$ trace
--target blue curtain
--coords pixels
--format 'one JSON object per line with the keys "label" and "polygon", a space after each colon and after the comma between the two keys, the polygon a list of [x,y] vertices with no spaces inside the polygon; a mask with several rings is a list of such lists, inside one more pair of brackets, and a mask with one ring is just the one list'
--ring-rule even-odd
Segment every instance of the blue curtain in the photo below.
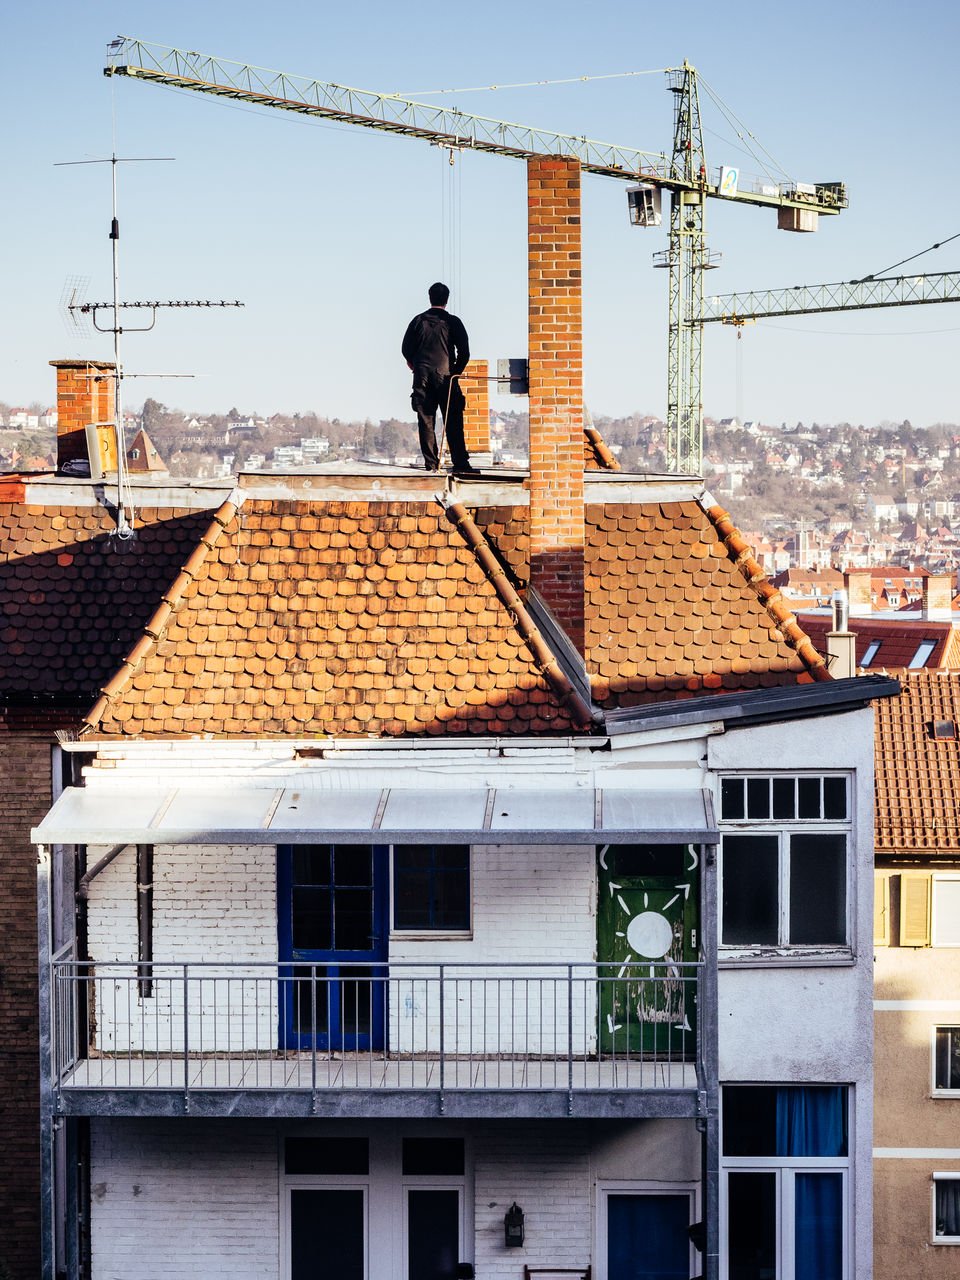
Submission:
{"label": "blue curtain", "polygon": [[847,1116],[847,1089],[842,1086],[804,1086],[778,1088],[776,1111],[776,1155],[829,1157],[846,1156],[848,1147]]}
{"label": "blue curtain", "polygon": [[843,1252],[842,1225],[842,1173],[799,1173],[795,1174],[795,1280],[841,1280]]}
{"label": "blue curtain", "polygon": [[608,1280],[688,1280],[690,1273],[690,1248],[687,1232],[690,1202],[688,1196],[676,1194],[626,1194],[608,1196]]}

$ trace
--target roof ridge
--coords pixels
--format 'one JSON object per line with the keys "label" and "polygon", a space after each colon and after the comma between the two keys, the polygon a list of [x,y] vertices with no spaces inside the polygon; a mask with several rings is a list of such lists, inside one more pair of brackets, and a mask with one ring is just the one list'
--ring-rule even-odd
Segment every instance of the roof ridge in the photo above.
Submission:
{"label": "roof ridge", "polygon": [[816,681],[832,680],[825,658],[820,654],[800,625],[795,615],[784,603],[782,593],[772,585],[768,576],[752,554],[752,549],[734,524],[729,512],[719,505],[708,491],[704,490],[696,499],[726,548],[727,555],[758,599],[786,644],[795,651],[809,673]]}
{"label": "roof ridge", "polygon": [[447,505],[441,501],[447,519],[456,527],[505,608],[512,616],[515,628],[529,651],[537,668],[559,699],[570,711],[578,728],[587,729],[593,725],[594,717],[563,671],[557,659],[531,617],[517,592],[507,580],[507,574],[463,503],[453,502]]}
{"label": "roof ridge", "polygon": [[144,633],[123,660],[119,669],[109,681],[101,687],[101,695],[82,721],[79,733],[83,736],[93,731],[99,723],[111,702],[123,692],[139,666],[154,650],[189,585],[197,578],[209,555],[219,543],[227,527],[236,516],[247,495],[235,488],[214,514],[210,524],[169,588],[161,598],[161,603],[144,627]]}

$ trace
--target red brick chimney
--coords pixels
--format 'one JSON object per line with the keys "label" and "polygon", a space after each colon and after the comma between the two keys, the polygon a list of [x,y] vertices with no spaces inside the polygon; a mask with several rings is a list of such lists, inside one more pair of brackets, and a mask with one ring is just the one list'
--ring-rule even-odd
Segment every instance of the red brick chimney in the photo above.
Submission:
{"label": "red brick chimney", "polygon": [[[56,360],[49,363],[57,369],[57,470],[61,469],[65,463],[80,460],[91,462],[91,475],[117,470],[114,418],[114,398],[115,366],[113,362],[78,360]],[[87,429],[90,425],[99,427],[95,434],[99,449],[99,458],[90,459]]]}
{"label": "red brick chimney", "polygon": [[581,172],[578,160],[566,158],[528,159],[528,251],[530,572],[532,585],[540,592],[577,648],[584,652],[584,485],[580,198]]}
{"label": "red brick chimney", "polygon": [[470,360],[459,380],[466,401],[463,420],[465,445],[475,466],[492,460],[490,456],[491,451],[489,421],[489,397],[488,364],[487,360]]}

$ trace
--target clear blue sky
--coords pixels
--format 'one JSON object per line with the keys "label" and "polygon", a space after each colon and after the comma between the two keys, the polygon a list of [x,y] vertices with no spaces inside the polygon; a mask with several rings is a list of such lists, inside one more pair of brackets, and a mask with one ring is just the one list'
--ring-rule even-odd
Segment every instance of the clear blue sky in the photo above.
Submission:
{"label": "clear blue sky", "polygon": [[[205,0],[89,0],[83,4],[39,3],[5,10],[0,56],[4,165],[0,400],[53,400],[52,357],[111,355],[108,336],[87,342],[67,334],[58,311],[65,277],[89,275],[94,299],[110,296],[108,166],[55,168],[55,162],[110,154],[113,111],[121,155],[177,157],[175,163],[126,167],[120,177],[122,295],[128,298],[239,297],[244,311],[161,313],[155,332],[127,339],[123,354],[128,372],[197,374],[193,382],[141,378],[126,384],[129,404],[150,396],[187,410],[314,411],[344,418],[411,416],[399,338],[433,278],[448,278],[479,357],[526,354],[525,170],[521,162],[466,154],[455,165],[425,144],[102,76],[107,42],[117,33],[364,88],[408,93],[665,68],[688,58],[788,173],[802,181],[846,180],[851,208],[809,237],[778,232],[773,211],[709,205],[709,242],[724,264],[707,278],[709,292],[847,279],[881,269],[960,230],[960,165],[957,158],[958,81],[952,69],[960,33],[957,0],[810,0],[802,5],[689,1],[680,6],[535,0],[467,7],[371,2],[363,5]],[[739,407],[764,421],[960,421],[956,375],[960,304],[766,322],[743,333]],[[630,228],[622,182],[584,177],[585,358],[587,400],[594,413],[665,412],[666,274],[651,268],[652,253],[666,246],[665,232]],[[653,150],[670,148],[672,99],[659,75],[444,96],[467,111]],[[735,333],[712,325],[705,336],[704,410],[725,417],[739,408]],[[708,102],[702,102],[707,160],[759,171]],[[929,272],[960,267],[960,240],[914,265]]]}

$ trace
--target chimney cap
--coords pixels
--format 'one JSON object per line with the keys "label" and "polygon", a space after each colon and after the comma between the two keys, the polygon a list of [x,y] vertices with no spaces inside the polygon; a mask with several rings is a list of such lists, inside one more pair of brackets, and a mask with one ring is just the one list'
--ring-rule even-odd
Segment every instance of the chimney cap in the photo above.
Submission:
{"label": "chimney cap", "polygon": [[114,370],[116,366],[115,362],[89,359],[84,359],[70,358],[72,359],[53,360],[49,361],[49,365],[56,368],[75,369],[95,368],[105,370]]}

